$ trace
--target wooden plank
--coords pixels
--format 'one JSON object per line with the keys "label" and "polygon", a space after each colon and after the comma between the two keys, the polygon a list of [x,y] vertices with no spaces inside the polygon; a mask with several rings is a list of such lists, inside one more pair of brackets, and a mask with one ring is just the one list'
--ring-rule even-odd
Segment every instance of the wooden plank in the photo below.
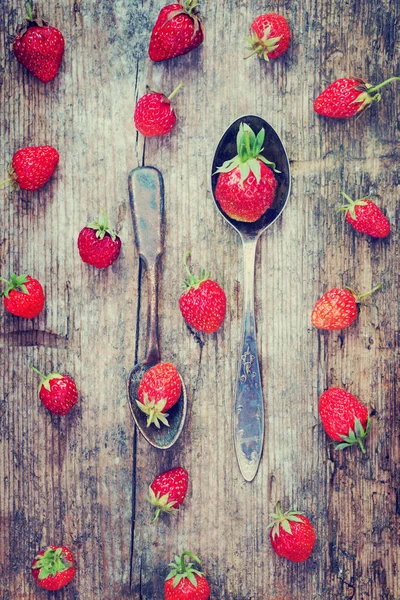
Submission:
{"label": "wooden plank", "polygon": [[[39,546],[61,539],[76,550],[79,568],[75,582],[56,596],[64,600],[161,599],[166,565],[176,552],[190,549],[203,559],[215,600],[279,600],[351,598],[359,600],[394,600],[400,593],[398,574],[398,532],[399,446],[396,396],[398,376],[398,204],[398,90],[385,90],[383,102],[357,121],[339,122],[321,119],[311,111],[313,99],[329,82],[344,74],[366,75],[375,83],[395,73],[399,55],[395,43],[400,4],[389,0],[351,3],[314,0],[275,3],[277,12],[287,15],[295,33],[292,48],[284,58],[267,65],[255,59],[243,62],[243,37],[253,17],[267,9],[261,1],[203,3],[207,40],[201,49],[162,64],[149,64],[146,54],[149,33],[163,2],[49,1],[45,6],[48,20],[61,26],[68,45],[59,78],[45,86],[33,80],[13,58],[8,38],[21,18],[19,3],[8,0],[1,29],[2,130],[1,165],[23,144],[52,143],[62,156],[55,178],[40,193],[3,193],[0,244],[1,273],[26,269],[46,284],[47,308],[37,321],[27,324],[3,314],[0,339],[3,394],[0,405],[0,593],[3,600],[47,598],[30,582],[29,564]],[[256,279],[256,314],[266,410],[266,443],[259,473],[253,484],[245,484],[238,471],[233,448],[231,420],[242,310],[240,241],[214,208],[208,179],[213,153],[222,131],[239,115],[256,112],[271,122],[283,140],[291,160],[293,189],[286,211],[258,245]],[[127,372],[144,351],[146,288],[141,289],[127,194],[127,173],[142,163],[158,167],[165,177],[166,243],[160,286],[160,325],[162,356],[177,365],[189,389],[190,413],[184,433],[173,450],[163,453],[151,449],[141,437],[135,438],[125,394]],[[317,413],[318,395],[332,384],[346,387],[376,411],[366,457],[353,452],[335,453],[322,429]],[[177,304],[183,276],[182,255],[190,248],[194,266],[208,268],[228,294],[227,322],[214,336],[195,338],[183,323]],[[278,499],[307,513],[315,525],[319,539],[311,560],[301,566],[285,563],[272,553],[266,529],[269,513]],[[329,287],[348,284],[365,291],[381,280],[385,286],[362,309],[358,323],[344,333],[319,333],[311,328],[310,315],[315,300]],[[120,260],[107,272],[95,272],[82,264],[74,245],[80,229],[102,205],[119,226],[124,246]],[[144,92],[146,84],[169,93],[180,80],[185,85],[175,101],[179,120],[171,136],[144,141],[133,131],[132,116],[136,98]],[[342,189],[353,195],[374,193],[394,227],[389,240],[372,241],[352,231],[335,212]],[[189,470],[191,481],[189,497],[179,515],[150,526],[151,512],[145,501],[148,484],[159,471],[180,464]],[[38,403],[35,378],[26,365],[62,369],[75,377],[81,393],[80,403],[68,419],[53,419]],[[136,316],[140,291],[142,308],[138,337]]]}

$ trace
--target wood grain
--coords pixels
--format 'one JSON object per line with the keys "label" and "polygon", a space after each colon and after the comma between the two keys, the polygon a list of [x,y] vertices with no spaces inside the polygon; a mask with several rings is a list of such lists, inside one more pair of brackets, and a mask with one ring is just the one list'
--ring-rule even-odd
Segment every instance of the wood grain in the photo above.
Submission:
{"label": "wood grain", "polygon": [[[27,271],[45,284],[46,310],[32,323],[1,315],[0,484],[0,598],[6,600],[57,598],[64,600],[161,600],[166,565],[177,551],[190,550],[201,556],[215,600],[396,600],[399,596],[399,413],[397,404],[399,352],[399,88],[385,89],[383,100],[360,119],[346,122],[322,120],[312,110],[312,101],[325,85],[342,75],[363,75],[374,84],[398,72],[400,5],[398,1],[288,0],[267,5],[259,0],[202,2],[207,38],[201,49],[165,63],[151,65],[146,55],[149,33],[163,1],[83,0],[39,3],[49,21],[63,30],[67,49],[59,77],[45,86],[31,77],[14,59],[10,39],[23,15],[21,3],[7,0],[0,15],[1,139],[0,162],[4,167],[14,151],[24,145],[53,144],[61,154],[60,166],[48,186],[35,193],[2,191],[0,230],[1,272]],[[242,310],[240,243],[213,206],[209,181],[213,153],[221,134],[232,120],[245,113],[259,113],[274,126],[286,146],[292,169],[292,194],[281,219],[259,241],[256,272],[256,314],[266,410],[266,440],[259,474],[253,484],[246,484],[239,473],[233,449],[231,421]],[[161,454],[135,437],[125,389],[127,373],[144,350],[146,291],[135,252],[127,189],[127,172],[143,163],[161,169],[165,182],[166,246],[160,285],[160,324],[162,357],[177,364],[189,390],[190,410],[186,428],[175,449]],[[227,292],[228,310],[223,330],[207,338],[193,335],[184,324],[177,306],[183,276],[182,255],[191,248],[194,268],[207,267]],[[344,386],[374,410],[374,422],[365,457],[355,451],[336,453],[320,426],[317,409],[319,395],[331,385]],[[266,529],[269,514],[278,499],[307,513],[317,529],[318,541],[311,559],[300,566],[284,562],[273,554]],[[363,306],[356,325],[340,333],[312,330],[309,317],[315,300],[328,288],[347,284],[364,291],[382,280],[385,288]],[[289,53],[274,63],[243,59],[243,38],[254,16],[268,9],[287,15],[295,35]],[[75,244],[79,231],[103,206],[119,228],[124,250],[114,267],[99,273],[81,263]],[[147,84],[170,93],[180,80],[184,85],[175,102],[179,120],[171,136],[143,141],[132,127],[134,103]],[[70,545],[78,559],[78,575],[72,584],[56,595],[38,591],[29,575],[30,562],[40,546],[60,542]],[[145,501],[148,485],[159,471],[180,464],[190,471],[190,495],[179,515],[150,526],[151,512]],[[354,196],[374,194],[391,221],[394,230],[388,240],[372,241],[352,230],[335,211],[342,189]],[[68,418],[53,418],[40,404],[30,362],[43,370],[59,370],[72,374],[80,389],[80,402]]]}

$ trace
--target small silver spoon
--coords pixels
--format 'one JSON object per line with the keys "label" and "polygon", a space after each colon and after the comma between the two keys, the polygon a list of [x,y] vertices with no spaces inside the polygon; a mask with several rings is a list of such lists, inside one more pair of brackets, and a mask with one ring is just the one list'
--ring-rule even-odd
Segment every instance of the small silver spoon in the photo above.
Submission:
{"label": "small silver spoon", "polygon": [[132,213],[135,237],[135,244],[143,266],[147,272],[148,286],[148,322],[147,327],[146,358],[141,362],[134,366],[129,375],[127,384],[129,404],[133,418],[139,430],[149,444],[157,448],[165,450],[171,447],[178,439],[183,429],[187,411],[187,395],[185,386],[181,376],[182,391],[179,400],[168,412],[169,427],[164,425],[158,429],[153,425],[147,427],[147,417],[137,406],[139,384],[145,372],[159,362],[161,358],[159,347],[158,324],[158,282],[159,260],[164,250],[164,192],[162,175],[158,170],[152,167],[140,167],[131,171],[128,178],[130,201]]}
{"label": "small silver spoon", "polygon": [[[234,439],[236,454],[240,470],[246,481],[252,481],[256,475],[262,454],[264,435],[264,412],[262,388],[257,350],[254,308],[254,279],[256,247],[260,235],[279,217],[285,206],[290,192],[290,170],[288,158],[281,140],[271,125],[259,116],[246,115],[233,122],[222,136],[216,150],[212,166],[211,185],[216,206],[225,219],[239,234],[243,243],[244,265],[244,309],[242,331],[242,350],[240,356],[234,410]],[[237,154],[236,139],[241,123],[249,124],[256,135],[263,127],[265,131],[264,148],[262,153],[268,160],[274,162],[279,173],[275,173],[278,184],[273,205],[256,222],[250,223],[236,221],[228,216],[221,208],[216,199],[215,192],[218,178],[217,169],[226,161],[233,158]]]}

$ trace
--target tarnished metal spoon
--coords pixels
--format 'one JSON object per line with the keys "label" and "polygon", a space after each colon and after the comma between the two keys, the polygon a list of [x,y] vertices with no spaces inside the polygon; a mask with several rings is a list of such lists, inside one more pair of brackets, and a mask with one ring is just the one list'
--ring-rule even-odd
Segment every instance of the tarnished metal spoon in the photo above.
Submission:
{"label": "tarnished metal spoon", "polygon": [[[244,307],[242,331],[242,349],[240,355],[234,410],[234,441],[239,468],[245,480],[252,481],[256,475],[262,454],[264,435],[264,412],[263,397],[257,349],[254,309],[254,278],[256,246],[260,235],[279,217],[285,206],[290,192],[290,170],[288,158],[281,140],[271,125],[259,116],[247,115],[235,120],[224,133],[218,145],[213,159],[211,181],[213,196],[218,209],[226,220],[239,234],[243,243],[244,265]],[[233,158],[237,153],[236,140],[241,122],[249,125],[256,135],[262,128],[265,130],[264,149],[262,153],[268,160],[274,162],[279,173],[275,173],[278,184],[273,205],[254,223],[239,222],[229,217],[221,208],[216,198],[215,193],[218,178],[217,169],[226,161]]]}
{"label": "tarnished metal spoon", "polygon": [[185,386],[181,376],[182,391],[179,400],[168,412],[169,427],[164,425],[157,429],[154,425],[146,426],[147,417],[137,406],[139,384],[145,372],[160,361],[159,339],[158,332],[158,283],[159,261],[164,249],[164,192],[162,175],[158,170],[152,167],[140,167],[131,171],[128,178],[130,202],[132,213],[135,237],[135,244],[143,266],[147,272],[148,286],[148,318],[147,329],[146,356],[143,361],[134,366],[129,375],[127,384],[130,409],[135,422],[139,430],[149,444],[160,449],[168,449],[176,442],[183,429],[187,411],[187,395]]}

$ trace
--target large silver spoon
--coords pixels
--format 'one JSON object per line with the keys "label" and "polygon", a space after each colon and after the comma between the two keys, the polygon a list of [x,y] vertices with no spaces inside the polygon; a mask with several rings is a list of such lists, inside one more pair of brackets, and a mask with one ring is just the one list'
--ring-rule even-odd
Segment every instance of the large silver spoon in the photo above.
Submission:
{"label": "large silver spoon", "polygon": [[157,448],[165,450],[169,448],[176,442],[182,431],[187,413],[187,395],[185,386],[181,376],[182,391],[179,400],[168,412],[169,427],[164,425],[158,429],[153,425],[147,428],[147,417],[137,406],[139,384],[145,372],[160,361],[158,326],[158,275],[160,258],[164,250],[164,192],[162,175],[158,170],[152,167],[140,167],[131,171],[128,178],[130,201],[132,213],[135,237],[135,244],[143,266],[147,272],[148,286],[148,320],[147,329],[146,356],[144,360],[134,366],[129,375],[127,384],[130,409],[135,422],[139,430],[148,443]]}
{"label": "large silver spoon", "polygon": [[[213,196],[218,209],[225,219],[239,234],[243,243],[244,267],[244,309],[242,331],[242,350],[240,354],[234,409],[234,439],[236,454],[240,470],[246,481],[252,481],[256,475],[262,454],[264,435],[264,412],[262,386],[258,359],[254,310],[254,278],[256,246],[260,236],[281,214],[286,204],[290,190],[290,169],[287,154],[279,137],[271,125],[259,116],[246,115],[233,122],[223,135],[218,145],[213,159],[211,181]],[[279,173],[275,174],[278,184],[273,205],[256,222],[250,223],[236,221],[228,216],[221,208],[216,199],[215,192],[218,178],[217,169],[226,161],[233,158],[237,154],[236,139],[241,123],[249,124],[256,135],[263,127],[265,131],[264,148],[262,153],[268,160],[274,162]]]}

